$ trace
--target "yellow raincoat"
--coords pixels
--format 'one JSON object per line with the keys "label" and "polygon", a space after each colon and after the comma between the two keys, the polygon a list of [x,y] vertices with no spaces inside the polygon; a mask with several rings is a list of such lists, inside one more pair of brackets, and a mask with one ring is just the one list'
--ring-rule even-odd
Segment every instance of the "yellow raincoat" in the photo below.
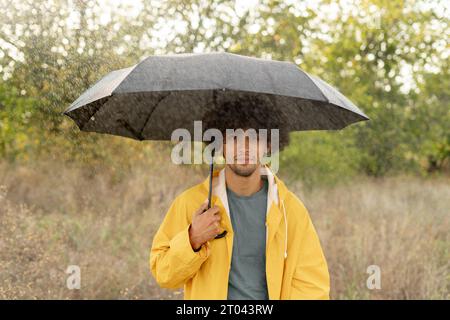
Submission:
{"label": "yellow raincoat", "polygon": [[[230,219],[226,193],[224,169],[213,171],[213,186],[212,203],[219,207],[222,220],[222,227],[228,232],[225,237],[209,241],[203,245],[198,252],[194,252],[190,244],[188,230],[193,214],[207,198],[209,182],[208,178],[201,183],[184,191],[173,201],[159,229],[154,238],[150,254],[150,269],[158,284],[165,288],[179,288],[184,286],[184,299],[227,299],[228,279],[231,262],[233,242],[233,231]],[[303,204],[268,167],[262,167],[269,181],[266,226],[266,275],[269,299],[329,299],[330,282],[327,264],[317,235],[307,210]]]}

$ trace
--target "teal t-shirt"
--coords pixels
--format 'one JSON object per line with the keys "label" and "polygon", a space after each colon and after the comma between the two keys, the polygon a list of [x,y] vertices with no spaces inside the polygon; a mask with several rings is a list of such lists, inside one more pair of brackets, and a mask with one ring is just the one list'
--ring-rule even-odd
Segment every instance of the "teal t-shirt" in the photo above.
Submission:
{"label": "teal t-shirt", "polygon": [[266,276],[266,228],[265,224],[266,218],[268,184],[267,179],[263,179],[264,184],[262,188],[251,196],[240,196],[227,188],[227,194],[231,220],[234,233],[231,267],[229,274],[228,293],[228,299],[233,300],[268,300]]}

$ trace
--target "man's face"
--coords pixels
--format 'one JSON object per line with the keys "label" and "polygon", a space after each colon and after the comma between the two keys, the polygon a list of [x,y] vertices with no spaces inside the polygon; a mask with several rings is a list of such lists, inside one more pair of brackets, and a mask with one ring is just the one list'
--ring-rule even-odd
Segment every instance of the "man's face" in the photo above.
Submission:
{"label": "man's face", "polygon": [[261,156],[266,152],[267,148],[263,140],[258,138],[258,131],[251,129],[236,129],[232,135],[226,134],[224,142],[223,150],[226,163],[233,172],[240,176],[247,177],[253,174],[255,170],[259,168]]}

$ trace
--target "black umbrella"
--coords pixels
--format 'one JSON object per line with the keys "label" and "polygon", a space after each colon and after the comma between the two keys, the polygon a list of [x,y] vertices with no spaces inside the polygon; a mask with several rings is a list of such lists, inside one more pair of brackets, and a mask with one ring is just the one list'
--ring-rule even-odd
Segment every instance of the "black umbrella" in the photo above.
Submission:
{"label": "black umbrella", "polygon": [[[227,53],[209,53],[205,54],[179,54],[148,57],[139,63],[131,67],[111,72],[98,81],[67,108],[63,113],[73,119],[81,130],[123,136],[139,140],[171,140],[172,131],[179,128],[190,130],[194,139],[193,128],[194,120],[203,120],[206,114],[211,114],[211,109],[219,108],[230,99],[237,97],[251,99],[255,97],[262,99],[276,111],[287,115],[283,128],[289,131],[312,130],[334,130],[341,129],[352,123],[369,119],[366,115],[337,90],[320,79],[301,70],[294,63],[262,59]],[[211,207],[211,188],[213,164],[211,164],[209,199],[208,207]]]}

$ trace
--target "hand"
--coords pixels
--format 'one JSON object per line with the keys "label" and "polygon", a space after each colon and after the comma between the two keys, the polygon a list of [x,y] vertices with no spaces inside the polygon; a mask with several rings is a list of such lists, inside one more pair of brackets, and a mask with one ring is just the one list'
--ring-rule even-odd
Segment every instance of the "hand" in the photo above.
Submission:
{"label": "hand", "polygon": [[215,238],[220,232],[220,219],[219,208],[216,206],[213,207],[204,212],[207,208],[208,203],[207,199],[194,214],[192,222],[189,228],[189,235],[190,243],[193,249],[197,250],[206,242]]}

